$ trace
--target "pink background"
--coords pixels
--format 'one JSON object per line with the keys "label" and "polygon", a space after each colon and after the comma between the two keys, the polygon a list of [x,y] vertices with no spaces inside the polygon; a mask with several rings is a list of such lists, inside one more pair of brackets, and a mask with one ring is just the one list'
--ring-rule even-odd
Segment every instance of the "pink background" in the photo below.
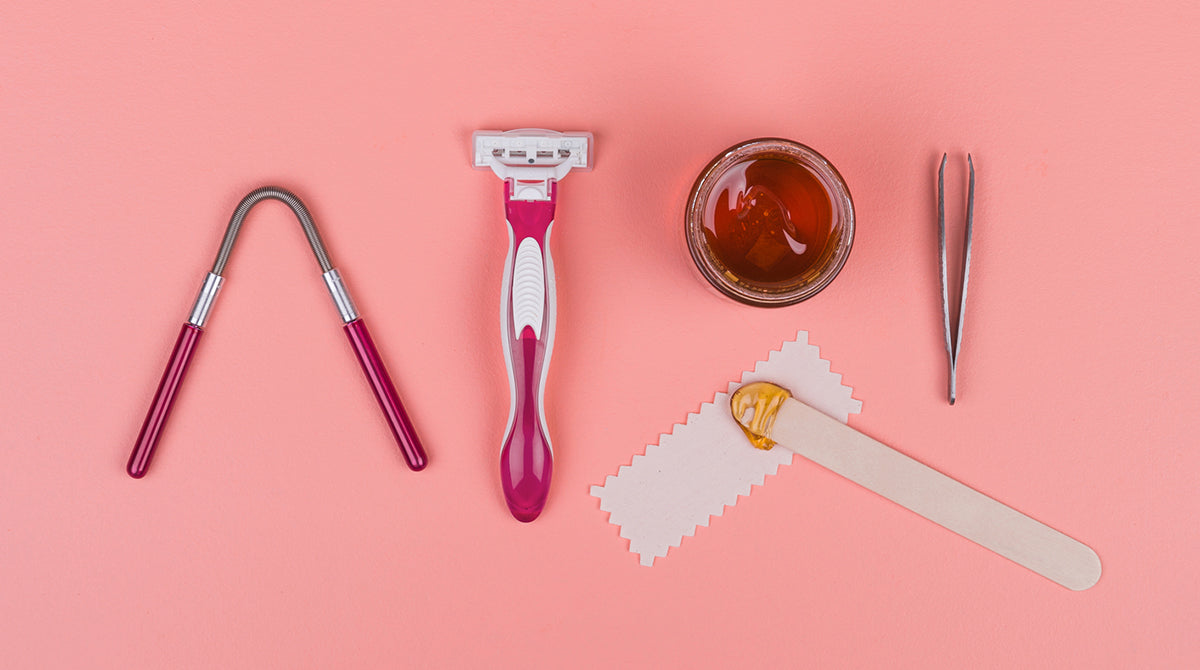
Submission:
{"label": "pink background", "polygon": [[[1197,178],[1200,152],[1195,2],[919,2],[634,2],[439,2],[320,7],[298,3],[14,3],[0,12],[0,308],[0,656],[5,667],[861,667],[1180,668],[1200,665],[1200,446]],[[865,403],[852,425],[1093,545],[1105,564],[1100,584],[1085,593],[1065,590],[799,460],[651,568],[642,568],[587,491],[801,328]],[[509,406],[496,317],[505,242],[498,179],[467,166],[470,131],[528,126],[594,131],[598,167],[564,181],[555,242],[561,316],[547,405],[558,457],[551,503],[536,524],[518,525],[504,509],[494,461]],[[708,289],[691,266],[681,236],[683,206],[694,175],[723,147],[763,134],[794,138],[823,152],[844,174],[857,204],[859,235],[844,273],[814,301],[772,312],[739,306]],[[309,203],[432,456],[425,473],[407,471],[348,347],[302,234],[281,205],[264,205],[252,215],[227,271],[227,281],[148,478],[134,482],[122,470],[172,343],[240,196],[266,182],[293,188]],[[975,254],[957,407],[947,407],[935,250],[934,175],[940,152],[953,151],[951,203],[962,203],[963,153],[973,151],[979,170]]]}

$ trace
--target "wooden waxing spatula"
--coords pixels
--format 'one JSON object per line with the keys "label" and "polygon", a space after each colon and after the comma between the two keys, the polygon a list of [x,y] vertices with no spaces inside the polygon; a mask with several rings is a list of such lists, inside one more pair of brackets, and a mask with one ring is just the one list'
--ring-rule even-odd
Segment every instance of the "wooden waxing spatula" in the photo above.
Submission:
{"label": "wooden waxing spatula", "polygon": [[765,450],[780,445],[946,528],[1071,590],[1085,590],[1097,583],[1101,574],[1101,560],[1091,548],[905,455],[792,398],[787,390],[768,382],[757,382],[741,386],[730,398],[732,414],[754,446]]}

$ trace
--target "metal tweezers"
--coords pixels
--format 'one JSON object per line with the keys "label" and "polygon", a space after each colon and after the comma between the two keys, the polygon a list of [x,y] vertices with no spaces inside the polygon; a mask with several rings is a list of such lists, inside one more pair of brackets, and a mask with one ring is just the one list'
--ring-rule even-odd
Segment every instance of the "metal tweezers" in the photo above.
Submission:
{"label": "metal tweezers", "polygon": [[940,269],[946,350],[949,358],[949,373],[948,392],[949,404],[954,406],[956,399],[956,367],[961,348],[963,325],[965,314],[971,253],[975,183],[975,172],[971,156],[968,154],[969,177],[961,284],[961,294],[956,325],[956,332],[952,342],[947,272],[945,216],[944,172],[948,156],[944,153],[938,173],[938,230]]}

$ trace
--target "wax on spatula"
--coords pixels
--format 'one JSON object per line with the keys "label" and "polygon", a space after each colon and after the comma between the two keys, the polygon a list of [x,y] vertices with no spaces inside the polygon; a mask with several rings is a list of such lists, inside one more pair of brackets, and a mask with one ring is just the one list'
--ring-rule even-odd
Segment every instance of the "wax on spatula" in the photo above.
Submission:
{"label": "wax on spatula", "polygon": [[1101,561],[1091,548],[869,437],[791,397],[788,391],[771,382],[755,382],[740,387],[730,398],[730,411],[756,448],[769,450],[776,445],[792,451],[1014,562],[1072,590],[1085,590],[1097,583],[1101,574]]}

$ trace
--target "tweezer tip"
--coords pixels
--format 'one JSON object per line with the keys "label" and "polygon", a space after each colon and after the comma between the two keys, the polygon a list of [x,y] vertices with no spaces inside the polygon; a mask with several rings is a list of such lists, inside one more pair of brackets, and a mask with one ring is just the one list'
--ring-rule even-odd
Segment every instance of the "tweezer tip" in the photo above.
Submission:
{"label": "tweezer tip", "polygon": [[955,404],[955,397],[951,396],[949,399],[949,405],[952,406]]}

